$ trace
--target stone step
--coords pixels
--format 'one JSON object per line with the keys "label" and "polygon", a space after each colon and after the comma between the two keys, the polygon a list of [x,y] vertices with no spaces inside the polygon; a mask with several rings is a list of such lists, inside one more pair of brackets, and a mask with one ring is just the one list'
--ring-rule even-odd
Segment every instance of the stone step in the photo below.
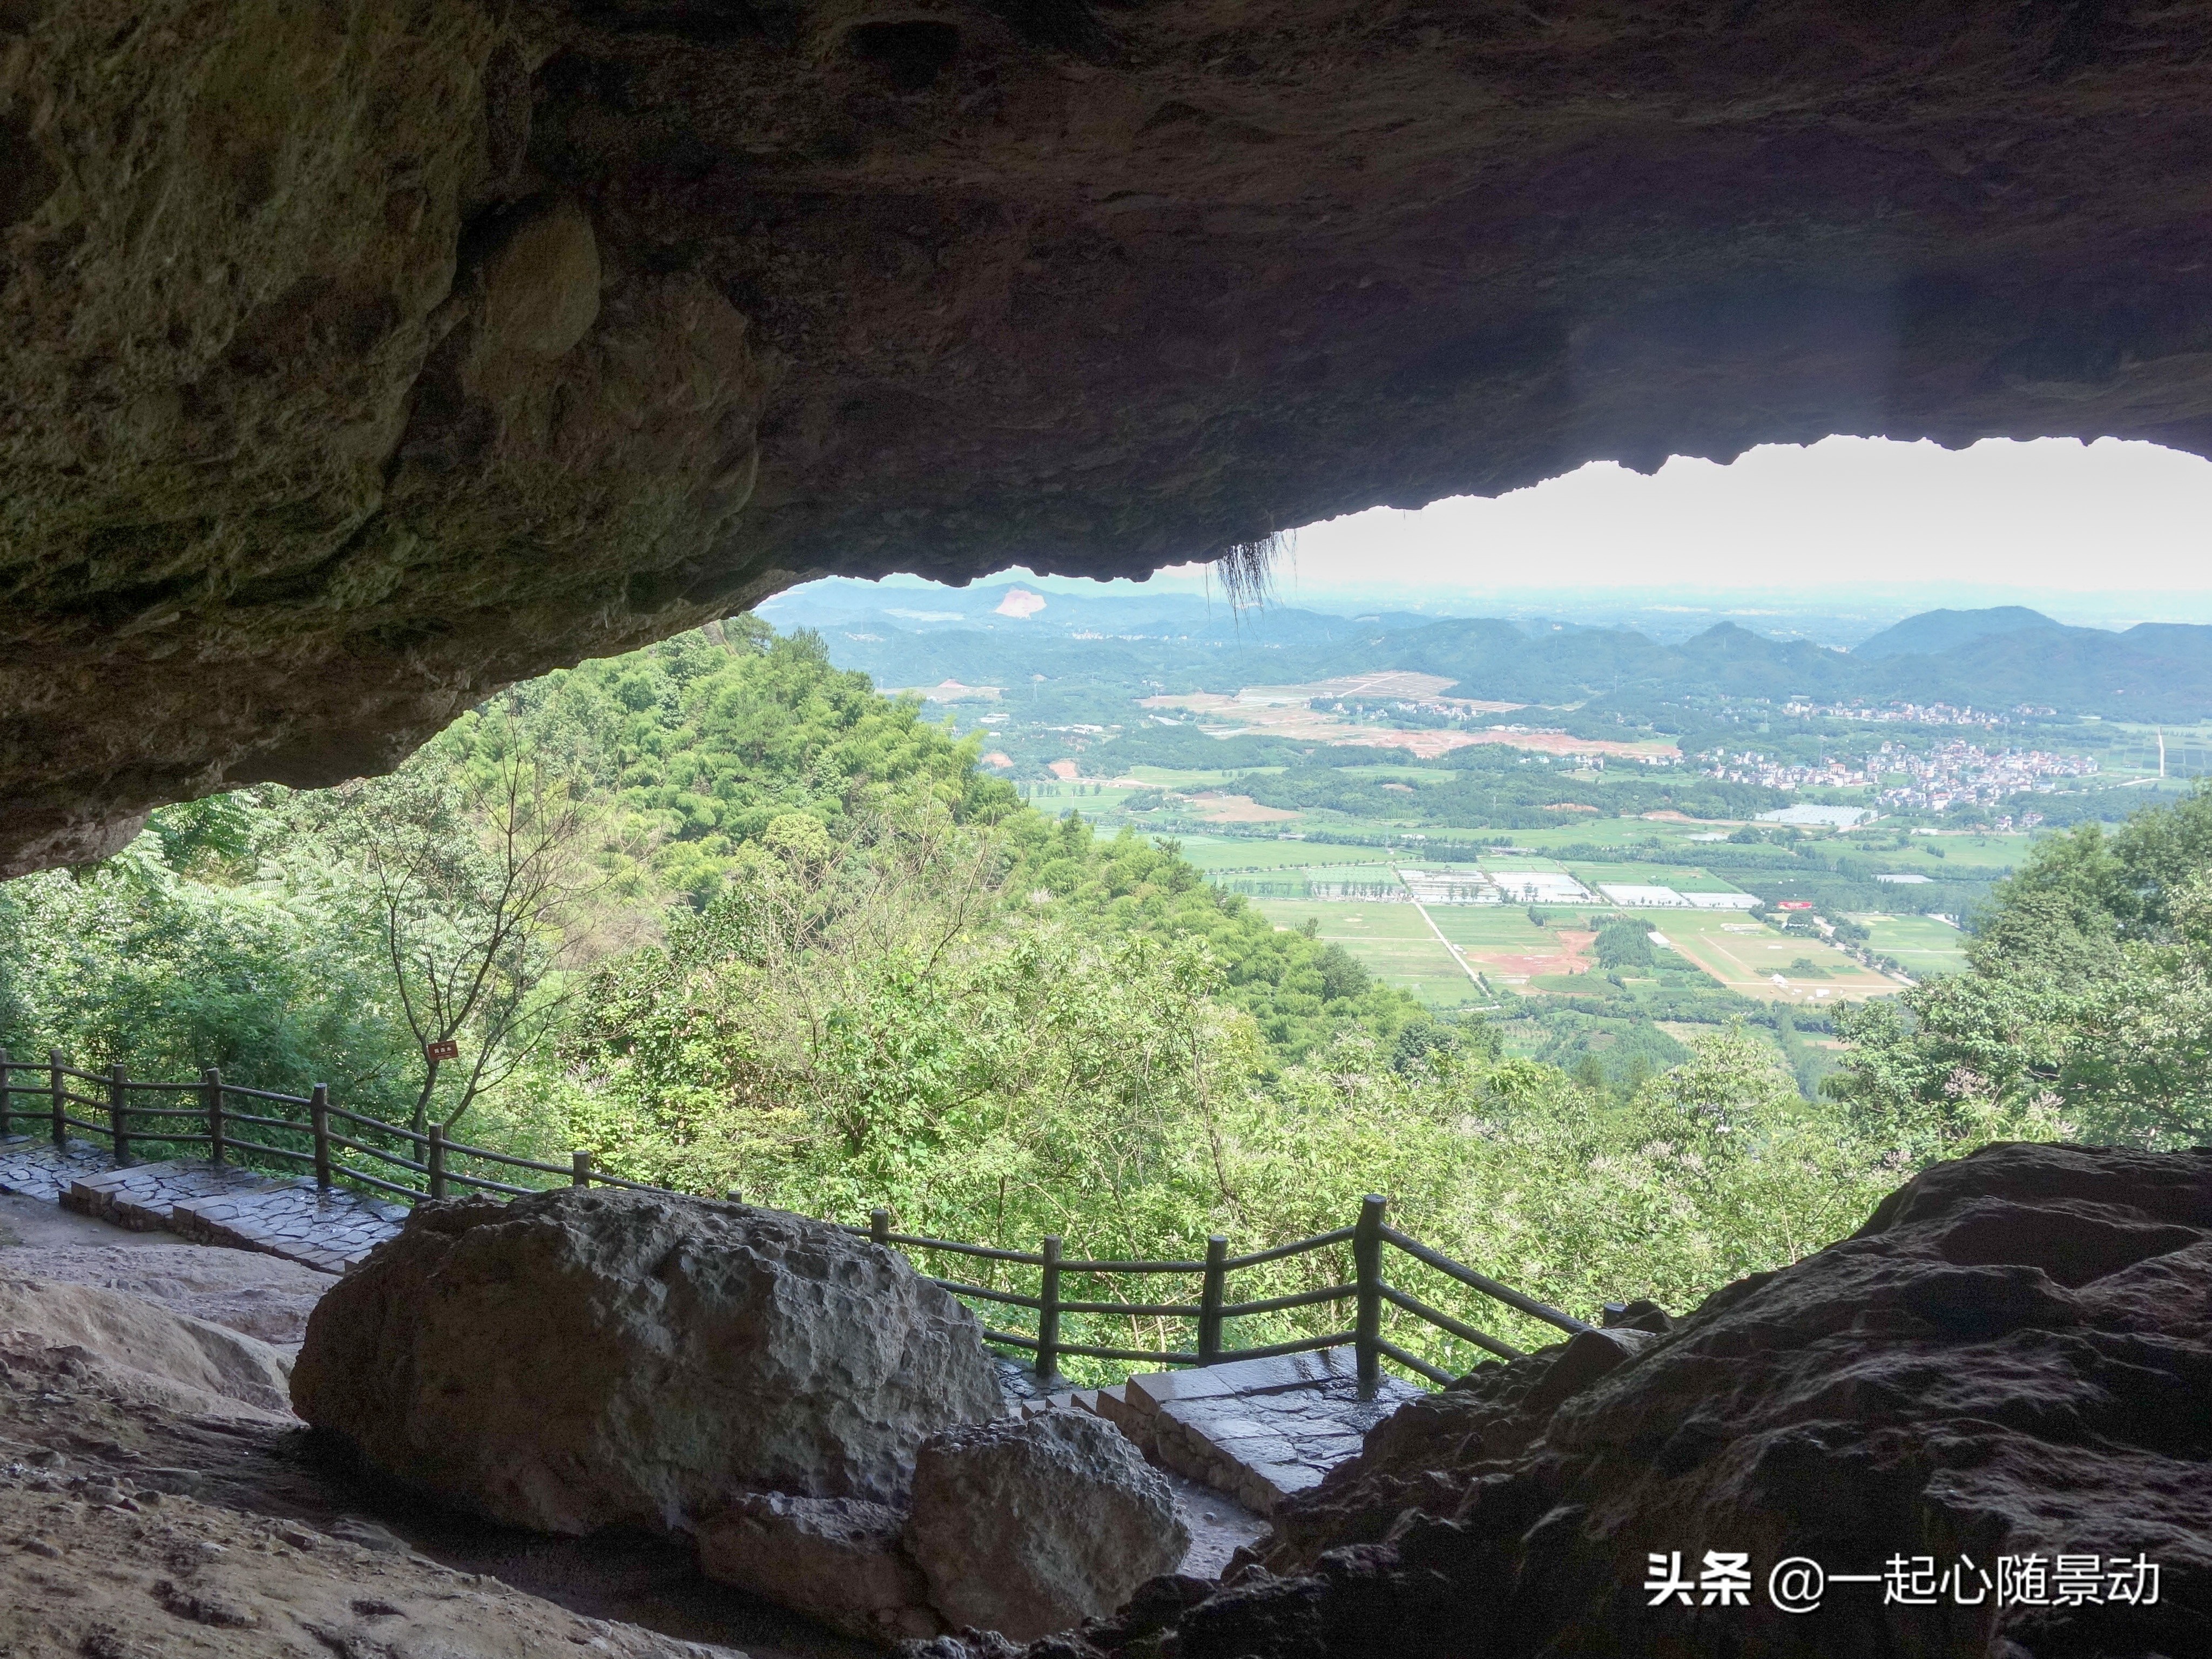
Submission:
{"label": "stone step", "polygon": [[190,1200],[257,1189],[269,1183],[267,1175],[202,1160],[179,1159],[107,1168],[76,1176],[59,1199],[63,1206],[136,1231],[168,1230],[176,1205]]}
{"label": "stone step", "polygon": [[1106,1417],[1099,1404],[1100,1389],[1062,1390],[1048,1395],[1022,1401],[1012,1414],[1024,1418],[1032,1417],[1054,1409],[1077,1409],[1095,1416]]}
{"label": "stone step", "polygon": [[1423,1390],[1386,1375],[1372,1399],[1358,1398],[1354,1350],[1348,1346],[1132,1376],[1110,1404],[1102,1392],[1101,1408],[1158,1463],[1201,1484],[1231,1493],[1260,1515],[1273,1515],[1287,1497],[1318,1484],[1328,1470],[1358,1453],[1369,1430]]}
{"label": "stone step", "polygon": [[1019,1402],[1022,1416],[1061,1407],[1088,1411],[1114,1424],[1154,1464],[1219,1492],[1263,1516],[1274,1514],[1286,1497],[1318,1484],[1328,1470],[1358,1453],[1367,1431],[1423,1390],[1386,1375],[1373,1399],[1358,1398],[1355,1350],[1344,1346],[1310,1352],[1138,1375],[1112,1387],[1065,1391]]}
{"label": "stone step", "polygon": [[75,1211],[136,1231],[168,1231],[193,1242],[270,1254],[336,1275],[351,1270],[379,1243],[398,1233],[409,1209],[343,1187],[319,1190],[312,1177],[288,1177],[204,1160],[181,1159],[117,1167],[106,1152],[79,1142],[58,1151],[51,1142],[21,1138],[0,1143],[0,1189],[53,1200]]}
{"label": "stone step", "polygon": [[1115,1424],[1152,1462],[1159,1462],[1151,1416],[1134,1412],[1127,1400],[1128,1382],[1125,1382],[1099,1389],[1091,1407],[1102,1418]]}
{"label": "stone step", "polygon": [[404,1206],[384,1202],[348,1188],[318,1189],[312,1177],[267,1182],[253,1188],[186,1198],[175,1204],[167,1224],[169,1230],[193,1242],[259,1251],[339,1275],[353,1269],[377,1245],[397,1233],[409,1212]]}

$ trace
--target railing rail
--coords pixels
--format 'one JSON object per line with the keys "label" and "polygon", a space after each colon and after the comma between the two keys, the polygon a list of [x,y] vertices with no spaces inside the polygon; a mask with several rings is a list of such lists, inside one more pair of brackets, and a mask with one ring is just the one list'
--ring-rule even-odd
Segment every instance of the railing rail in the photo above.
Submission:
{"label": "railing rail", "polygon": [[[892,1231],[889,1209],[873,1209],[868,1224],[842,1229],[886,1247],[1036,1271],[1035,1292],[924,1274],[961,1299],[1034,1313],[1034,1333],[985,1328],[986,1340],[1030,1352],[1040,1379],[1055,1382],[1062,1358],[1193,1366],[1304,1352],[1351,1344],[1363,1392],[1376,1389],[1384,1359],[1439,1384],[1451,1374],[1383,1335],[1387,1307],[1494,1356],[1516,1358],[1518,1349],[1385,1279],[1385,1250],[1391,1250],[1529,1318],[1570,1334],[1589,1328],[1583,1322],[1447,1256],[1383,1222],[1387,1200],[1369,1194],[1353,1224],[1232,1256],[1224,1235],[1209,1237],[1204,1260],[1118,1260],[1066,1257],[1057,1235],[1033,1252]],[[331,1104],[325,1085],[302,1096],[227,1083],[213,1066],[189,1084],[132,1080],[119,1064],[101,1073],[73,1067],[54,1049],[42,1063],[15,1060],[0,1048],[0,1139],[17,1133],[16,1122],[38,1123],[62,1146],[72,1130],[106,1139],[118,1164],[131,1163],[138,1146],[206,1146],[210,1160],[220,1164],[240,1155],[309,1170],[320,1188],[343,1182],[404,1201],[443,1198],[454,1188],[517,1195],[544,1190],[454,1165],[460,1163],[634,1190],[671,1191],[599,1168],[580,1150],[564,1165],[450,1140],[437,1123],[420,1131]],[[1353,1277],[1314,1288],[1231,1301],[1227,1292],[1230,1274],[1350,1244]],[[1227,1322],[1348,1302],[1353,1304],[1351,1328],[1259,1345],[1226,1346]],[[1062,1316],[1185,1322],[1196,1327],[1194,1347],[1145,1348],[1066,1340]],[[1065,1279],[1183,1275],[1197,1280],[1195,1299],[1125,1300],[1063,1294]],[[159,1092],[198,1094],[198,1105],[145,1106],[134,1097]],[[298,1144],[240,1137],[239,1129],[276,1132]],[[100,1095],[70,1089],[71,1081],[99,1085]],[[18,1111],[18,1100],[39,1102],[36,1112]],[[234,1101],[278,1110],[241,1111]]]}

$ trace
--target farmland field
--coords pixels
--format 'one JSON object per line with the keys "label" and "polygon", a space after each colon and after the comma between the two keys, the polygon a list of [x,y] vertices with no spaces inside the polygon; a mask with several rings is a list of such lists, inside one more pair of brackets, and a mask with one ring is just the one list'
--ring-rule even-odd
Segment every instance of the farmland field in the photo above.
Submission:
{"label": "farmland field", "polygon": [[[1898,981],[1866,969],[1816,937],[1795,934],[1785,937],[1779,930],[1728,912],[1674,911],[1652,916],[1655,925],[1678,951],[1727,988],[1755,1000],[1799,1003],[1861,999],[1899,990]],[[1822,970],[1818,975],[1791,973],[1791,965],[1802,958],[1809,960]],[[1786,982],[1777,986],[1772,976],[1780,974]]]}
{"label": "farmland field", "polygon": [[1484,871],[1540,872],[1567,872],[1567,866],[1556,860],[1544,855],[1516,852],[1493,852],[1479,860],[1480,866]]}
{"label": "farmland field", "polygon": [[[1387,862],[1374,861],[1370,857],[1367,861],[1332,863],[1317,866],[1313,872],[1316,879],[1355,883],[1370,883],[1401,887],[1398,868]],[[1361,849],[1346,848],[1346,852],[1357,853]]]}
{"label": "farmland field", "polygon": [[1235,778],[1255,775],[1279,775],[1286,769],[1278,766],[1230,769],[1172,769],[1139,764],[1129,769],[1129,777],[1146,786],[1170,788],[1219,787]]}
{"label": "farmland field", "polygon": [[1429,912],[1444,937],[1464,951],[1467,960],[1498,986],[1519,989],[1537,979],[1588,970],[1587,946],[1593,935],[1584,931],[1552,927],[1539,928],[1530,921],[1524,906],[1431,906]]}
{"label": "farmland field", "polygon": [[[1540,849],[1571,845],[1627,846],[1656,838],[1672,842],[1694,834],[1716,832],[1714,825],[1693,821],[1657,820],[1636,817],[1576,816],[1573,821],[1557,827],[1533,828],[1512,831],[1516,844]],[[1493,830],[1483,833],[1501,833]]]}
{"label": "farmland field", "polygon": [[1965,935],[1954,927],[1926,916],[1865,915],[1850,918],[1869,928],[1871,947],[1877,954],[1889,956],[1914,977],[1961,971],[1966,968]]}
{"label": "farmland field", "polygon": [[1253,902],[1275,926],[1294,927],[1315,919],[1322,941],[1341,944],[1382,981],[1413,994],[1432,1006],[1452,1007],[1487,1000],[1427,927],[1419,910],[1410,902],[1370,903],[1260,899]]}
{"label": "farmland field", "polygon": [[1054,817],[1073,810],[1094,821],[1104,815],[1118,815],[1127,797],[1137,791],[1133,787],[1121,784],[1101,783],[1087,781],[1036,781],[1021,785],[1026,799],[1042,812]]}
{"label": "farmland field", "polygon": [[1376,848],[1261,839],[1180,836],[1170,837],[1179,843],[1183,857],[1201,871],[1252,870],[1294,870],[1308,866],[1371,865],[1376,860]]}
{"label": "farmland field", "polygon": [[1910,836],[1905,848],[1896,848],[1893,841],[1875,842],[1870,848],[1863,841],[1844,839],[1835,843],[1835,851],[1852,853],[1887,869],[1940,876],[1948,866],[1978,869],[2013,868],[2025,862],[2035,834],[2014,834]]}

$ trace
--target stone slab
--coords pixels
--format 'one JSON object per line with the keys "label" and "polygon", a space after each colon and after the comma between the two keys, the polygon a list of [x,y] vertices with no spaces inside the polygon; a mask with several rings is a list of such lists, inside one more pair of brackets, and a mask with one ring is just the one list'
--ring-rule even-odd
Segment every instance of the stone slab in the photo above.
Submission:
{"label": "stone slab", "polygon": [[76,1179],[113,1167],[106,1151],[75,1139],[58,1148],[47,1136],[15,1136],[0,1142],[0,1190],[58,1203]]}
{"label": "stone slab", "polygon": [[1022,1406],[1025,1413],[1068,1407],[1090,1412],[1115,1424],[1157,1465],[1265,1516],[1274,1512],[1286,1496],[1317,1484],[1328,1469],[1358,1454],[1368,1430],[1422,1390],[1386,1376],[1375,1399],[1358,1398],[1355,1351],[1343,1347],[1136,1376],[1110,1388],[1062,1391]]}
{"label": "stone slab", "polygon": [[1155,1412],[1139,1409],[1130,1399],[1127,1383],[1099,1389],[1091,1408],[1095,1413],[1118,1427],[1150,1461],[1159,1462],[1155,1433]]}
{"label": "stone slab", "polygon": [[1356,1357],[1351,1346],[1342,1346],[1140,1375],[1129,1378],[1131,1402],[1140,1409],[1154,1407],[1169,1401],[1228,1395],[1251,1396],[1341,1385],[1357,1388]]}
{"label": "stone slab", "polygon": [[59,1200],[64,1206],[133,1231],[149,1231],[168,1229],[176,1205],[191,1200],[259,1189],[268,1184],[269,1177],[258,1172],[201,1160],[173,1160],[110,1168],[76,1177]]}
{"label": "stone slab", "polygon": [[345,1188],[318,1189],[312,1178],[268,1182],[253,1189],[226,1192],[187,1199],[174,1206],[168,1224],[172,1231],[195,1242],[261,1251],[329,1273],[343,1273],[360,1263],[374,1247],[397,1233],[408,1211]]}
{"label": "stone slab", "polygon": [[1110,1415],[1162,1467],[1233,1497],[1260,1515],[1273,1515],[1288,1496],[1318,1484],[1329,1469],[1358,1453],[1366,1431],[1422,1390],[1386,1375],[1372,1400],[1358,1397],[1355,1352],[1346,1346],[1131,1377],[1114,1405],[1101,1398],[1101,1415]]}
{"label": "stone slab", "polygon": [[167,1231],[196,1243],[252,1250],[281,1257],[336,1275],[348,1271],[400,1227],[408,1208],[345,1188],[319,1190],[311,1177],[289,1178],[197,1158],[118,1166],[106,1149],[76,1140],[59,1149],[43,1136],[14,1136],[0,1141],[0,1191],[35,1198],[137,1231]]}

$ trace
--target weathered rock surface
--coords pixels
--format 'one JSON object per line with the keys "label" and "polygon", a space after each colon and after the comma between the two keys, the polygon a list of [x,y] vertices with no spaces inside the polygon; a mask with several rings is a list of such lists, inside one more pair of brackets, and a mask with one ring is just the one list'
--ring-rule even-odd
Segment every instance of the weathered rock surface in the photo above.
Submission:
{"label": "weathered rock surface", "polygon": [[[1370,1434],[1363,1455],[1289,1505],[1255,1562],[1200,1601],[1165,1583],[1119,1618],[1030,1649],[1033,1659],[1176,1653],[1183,1659],[1418,1654],[1484,1659],[1908,1653],[1939,1659],[2046,1659],[2203,1652],[2212,1613],[2212,1151],[2169,1154],[2011,1145],[1936,1167],[1892,1195],[1858,1234],[1791,1267],[1726,1286],[1677,1328],[1628,1348],[1610,1334],[1475,1372],[1449,1390],[1407,1406]],[[1769,1592],[1770,1572],[1787,1557],[1808,1557],[1832,1574],[1929,1571],[1887,1600],[1884,1584],[1829,1581],[1815,1612],[1781,1612]],[[1747,1606],[1703,1599],[1705,1552],[1747,1554]],[[1650,1561],[1679,1553],[1694,1604],[1650,1605]],[[2046,1580],[2036,1603],[1999,1594],[2002,1559],[2040,1558]],[[2059,1557],[2096,1558],[2094,1599],[2059,1593]],[[2159,1568],[2155,1601],[2142,1595],[2142,1562]]]}
{"label": "weathered rock surface", "polygon": [[844,1633],[884,1644],[934,1635],[945,1627],[929,1604],[927,1583],[903,1546],[904,1510],[859,1499],[793,1498],[779,1492],[741,1496],[720,1514],[696,1528],[701,1570],[708,1577],[808,1615]]}
{"label": "weathered rock surface", "polygon": [[593,1654],[617,1659],[744,1659],[735,1648],[672,1638],[645,1629],[576,1613],[483,1576],[453,1572],[404,1551],[367,1546],[289,1522],[215,1507],[184,1497],[36,1474],[0,1474],[0,1650],[16,1659],[161,1659],[189,1655],[214,1659],[295,1659],[321,1653],[356,1659],[544,1659],[546,1655]]}
{"label": "weathered rock surface", "polygon": [[0,1251],[0,1272],[119,1291],[281,1347],[299,1343],[313,1306],[336,1281],[332,1277],[290,1261],[254,1252],[186,1244],[126,1246],[80,1245],[20,1248]]}
{"label": "weathered rock surface", "polygon": [[775,1212],[607,1188],[559,1190],[502,1204],[482,1199],[428,1204],[315,1309],[292,1382],[293,1406],[307,1421],[344,1437],[373,1466],[428,1493],[498,1521],[573,1534],[620,1523],[675,1528],[750,1489],[890,1501],[903,1498],[916,1450],[929,1435],[1000,1410],[975,1316],[890,1251],[823,1224]]}
{"label": "weathered rock surface", "polygon": [[288,1413],[289,1361],[280,1352],[251,1336],[110,1290],[25,1277],[0,1269],[0,1369],[10,1359],[23,1364],[33,1373],[58,1367],[89,1383],[175,1413],[276,1415]]}
{"label": "weathered rock surface", "polygon": [[149,805],[260,778],[315,784],[383,767],[495,685],[725,614],[820,571],[965,577],[1016,562],[1093,575],[1139,573],[1338,512],[1522,485],[1598,457],[1638,465],[1846,431],[1936,439],[2110,434],[2212,448],[2212,11],[2063,0],[1845,9],[1805,0],[1665,9],[1607,0],[1566,9],[1300,0],[789,4],[789,0],[365,0],[338,9],[261,0],[17,0],[0,9],[0,874],[112,849]]}
{"label": "weathered rock surface", "polygon": [[927,1578],[931,1600],[950,1625],[996,1631],[1016,1640],[1034,1638],[1111,1613],[1144,1581],[1173,1569],[1189,1545],[1189,1534],[1176,1513],[1173,1491],[1117,1429],[1085,1413],[1064,1409],[951,1430],[924,1443],[916,1464],[907,1547]]}

